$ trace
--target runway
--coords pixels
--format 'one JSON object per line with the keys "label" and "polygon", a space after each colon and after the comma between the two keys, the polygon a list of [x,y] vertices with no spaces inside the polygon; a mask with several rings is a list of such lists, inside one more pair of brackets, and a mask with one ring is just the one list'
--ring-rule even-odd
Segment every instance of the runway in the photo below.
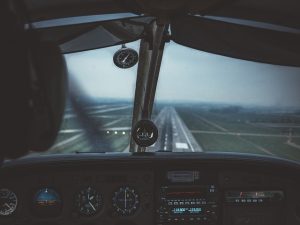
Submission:
{"label": "runway", "polygon": [[154,122],[158,128],[159,134],[158,139],[155,144],[147,148],[147,151],[161,151],[184,152],[202,152],[203,150],[194,138],[192,134],[188,129],[173,107],[164,107],[157,116],[154,121]]}

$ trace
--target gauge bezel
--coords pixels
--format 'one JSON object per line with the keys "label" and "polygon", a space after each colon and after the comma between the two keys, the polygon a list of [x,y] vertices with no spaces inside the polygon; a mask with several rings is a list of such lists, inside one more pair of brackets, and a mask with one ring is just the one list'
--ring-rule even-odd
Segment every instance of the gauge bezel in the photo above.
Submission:
{"label": "gauge bezel", "polygon": [[[44,217],[47,218],[56,218],[60,216],[61,216],[63,209],[64,205],[63,196],[57,187],[49,186],[44,186],[40,187],[34,188],[33,192],[32,190],[31,201],[31,210],[33,215],[40,218]],[[60,202],[59,207],[55,210],[57,210],[57,212],[52,214],[50,212],[48,215],[43,212],[41,213],[40,209],[36,207],[36,200],[35,202],[38,192],[39,192],[44,189],[48,189],[53,191],[58,195]]]}
{"label": "gauge bezel", "polygon": [[[122,69],[125,69],[130,68],[134,66],[138,63],[139,59],[138,52],[135,50],[134,49],[125,47],[120,49],[116,52],[115,53],[113,57],[113,61],[116,66]],[[134,60],[132,64],[128,65],[121,63],[120,63],[118,59],[119,55],[123,53],[124,52],[129,52],[134,56]]]}
{"label": "gauge bezel", "polygon": [[[132,186],[120,186],[117,190],[113,192],[112,199],[112,206],[115,213],[120,216],[132,216],[137,213],[138,209],[139,211],[140,201],[140,196],[136,188]],[[135,209],[134,209],[129,212],[127,211],[129,210],[123,210],[119,207],[117,205],[115,202],[116,202],[116,197],[122,190],[123,189],[130,189],[135,195],[135,201],[134,205]]]}
{"label": "gauge bezel", "polygon": [[[73,199],[74,204],[73,204],[75,212],[82,217],[87,218],[98,216],[103,210],[104,206],[104,198],[102,194],[101,193],[98,188],[90,186],[86,186],[79,189],[78,189],[73,198],[74,200]],[[86,214],[81,212],[78,206],[78,198],[80,194],[81,191],[85,191],[89,188],[90,188],[95,191],[96,191],[97,195],[99,195],[100,199],[101,200],[100,205],[96,212],[91,214]]]}
{"label": "gauge bezel", "polygon": [[14,215],[17,211],[19,204],[19,202],[18,197],[16,193],[13,189],[9,188],[5,187],[7,188],[0,188],[0,191],[10,191],[8,192],[13,193],[14,197],[15,197],[16,201],[14,208],[14,209],[11,213],[7,214],[2,214],[0,211],[0,217],[9,217]]}

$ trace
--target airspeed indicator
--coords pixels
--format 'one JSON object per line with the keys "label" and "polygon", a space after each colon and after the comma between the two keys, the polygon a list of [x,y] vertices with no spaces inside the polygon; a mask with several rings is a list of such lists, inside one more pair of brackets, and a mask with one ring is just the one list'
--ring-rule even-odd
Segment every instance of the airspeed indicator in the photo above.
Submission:
{"label": "airspeed indicator", "polygon": [[15,193],[8,189],[3,189],[5,188],[1,189],[0,190],[0,216],[8,216],[14,213],[17,207],[17,201],[18,203],[17,197]]}

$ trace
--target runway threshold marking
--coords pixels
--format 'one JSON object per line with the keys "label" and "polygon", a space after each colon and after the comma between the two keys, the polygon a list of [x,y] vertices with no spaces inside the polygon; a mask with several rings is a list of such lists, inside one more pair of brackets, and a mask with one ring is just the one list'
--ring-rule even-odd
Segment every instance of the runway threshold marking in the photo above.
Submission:
{"label": "runway threshold marking", "polygon": [[175,145],[177,149],[189,149],[188,146],[188,144],[186,143],[176,142]]}

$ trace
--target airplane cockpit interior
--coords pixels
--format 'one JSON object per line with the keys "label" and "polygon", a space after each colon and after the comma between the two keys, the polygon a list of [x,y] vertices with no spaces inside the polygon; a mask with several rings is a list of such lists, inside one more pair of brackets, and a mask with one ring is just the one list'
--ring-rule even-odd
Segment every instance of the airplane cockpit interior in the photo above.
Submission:
{"label": "airplane cockpit interior", "polygon": [[0,225],[300,225],[300,0],[4,0],[0,0],[0,15],[1,128],[0,167]]}

